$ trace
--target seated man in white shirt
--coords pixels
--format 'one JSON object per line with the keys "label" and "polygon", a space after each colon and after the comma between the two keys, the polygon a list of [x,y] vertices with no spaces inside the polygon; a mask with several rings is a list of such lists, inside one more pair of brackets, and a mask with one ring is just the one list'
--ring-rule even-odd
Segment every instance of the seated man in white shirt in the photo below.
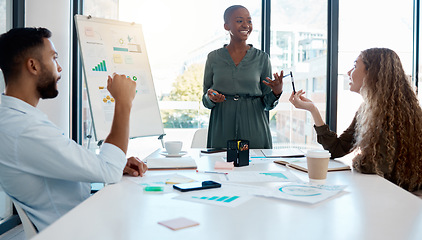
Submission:
{"label": "seated man in white shirt", "polygon": [[0,184],[6,193],[26,211],[29,217],[39,232],[90,196],[90,182],[114,183],[120,181],[123,173],[127,173],[133,176],[142,176],[147,168],[145,164],[133,157],[126,160],[126,154],[129,136],[129,117],[136,89],[136,83],[123,75],[114,74],[112,78],[108,76],[107,88],[115,99],[115,108],[114,117],[110,133],[106,138],[99,154],[97,155],[64,136],[63,132],[49,120],[46,115],[36,108],[40,98],[44,99],[53,98],[58,95],[57,85],[62,69],[57,60],[58,55],[50,38],[52,32],[43,28],[21,28],[12,30],[0,36],[0,67],[3,71],[6,86],[5,93],[1,95],[0,114]]}

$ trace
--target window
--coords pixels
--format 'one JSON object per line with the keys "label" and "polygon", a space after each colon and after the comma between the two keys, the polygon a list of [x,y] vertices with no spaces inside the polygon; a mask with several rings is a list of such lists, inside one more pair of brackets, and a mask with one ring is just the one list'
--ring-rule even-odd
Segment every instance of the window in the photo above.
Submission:
{"label": "window", "polygon": [[394,50],[399,56],[403,65],[405,72],[410,76],[412,72],[413,20],[413,0],[404,0],[399,2],[393,1],[374,0],[370,1],[360,0],[346,0],[339,3],[339,27],[338,86],[337,132],[341,133],[344,130],[349,126],[362,100],[359,94],[353,93],[349,91],[349,81],[347,73],[353,66],[355,60],[362,50],[374,47],[385,47]]}
{"label": "window", "polygon": [[[297,1],[289,0],[273,0],[271,3],[271,40],[270,49],[273,72],[284,70],[285,75],[292,71],[294,78],[296,90],[302,89],[307,92],[307,96],[315,102],[320,110],[324,118],[325,116],[326,88],[327,34],[327,0],[310,0],[303,4]],[[274,110],[270,111],[270,123],[273,136],[273,148],[294,147],[308,148],[319,147],[315,139],[315,132],[313,128],[313,121],[309,122],[310,114],[305,111],[295,109],[288,100],[292,91],[290,76],[284,79],[283,93],[278,105]]]}
{"label": "window", "polygon": [[[194,132],[197,128],[204,128],[208,126],[209,110],[204,108],[202,104],[202,92],[203,74],[205,63],[208,53],[229,43],[229,36],[224,29],[223,13],[226,8],[239,2],[232,0],[201,1],[193,0],[182,0],[178,1],[170,0],[126,0],[112,1],[84,0],[84,15],[89,15],[97,17],[106,17],[128,22],[135,22],[142,25],[155,87],[158,99],[167,140],[176,139],[184,141],[185,146],[189,146]],[[250,12],[255,30],[251,35],[248,42],[258,48],[261,47],[260,39],[261,23],[261,1],[250,0],[241,2]],[[153,141],[146,141],[142,144],[149,144]]]}

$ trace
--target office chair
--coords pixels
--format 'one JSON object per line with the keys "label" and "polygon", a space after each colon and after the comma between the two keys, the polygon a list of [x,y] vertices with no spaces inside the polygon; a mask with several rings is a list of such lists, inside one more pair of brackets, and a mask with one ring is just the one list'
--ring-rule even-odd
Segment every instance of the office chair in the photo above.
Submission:
{"label": "office chair", "polygon": [[33,237],[39,233],[29,218],[24,210],[17,204],[12,200],[13,203],[18,213],[19,217],[21,220],[24,230],[26,238],[29,239]]}
{"label": "office chair", "polygon": [[207,147],[207,143],[208,129],[206,128],[204,129],[198,129],[194,134],[192,141],[191,148],[205,148]]}

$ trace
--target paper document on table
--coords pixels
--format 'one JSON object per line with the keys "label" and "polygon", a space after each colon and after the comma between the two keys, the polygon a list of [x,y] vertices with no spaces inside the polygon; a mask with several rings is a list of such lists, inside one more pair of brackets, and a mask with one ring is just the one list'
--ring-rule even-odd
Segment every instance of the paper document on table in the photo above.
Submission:
{"label": "paper document on table", "polygon": [[[183,193],[173,199],[176,199],[195,202],[214,205],[220,206],[231,207],[236,207],[251,199],[255,191],[253,191],[253,187],[243,186],[237,185],[223,184],[221,188],[212,189],[206,190],[195,191]],[[261,192],[261,190],[257,192]]]}
{"label": "paper document on table", "polygon": [[249,154],[250,157],[255,157],[263,155],[261,154],[261,150],[257,149],[250,149]]}
{"label": "paper document on table", "polygon": [[288,148],[284,149],[263,149],[261,150],[265,157],[282,157],[280,158],[289,157],[304,157],[305,155],[305,154],[301,149],[293,148]]}
{"label": "paper document on table", "polygon": [[220,176],[222,181],[239,182],[300,182],[301,180],[295,175],[288,171],[277,171],[279,172],[271,171],[231,171],[224,176]]}
{"label": "paper document on table", "polygon": [[174,184],[183,183],[194,182],[195,180],[191,178],[178,174],[170,174],[162,175],[148,176],[147,172],[146,175],[142,177],[132,177],[124,178],[135,183],[145,188],[146,187],[163,187],[163,192],[172,192],[173,190],[172,185]]}
{"label": "paper document on table", "polygon": [[266,197],[270,197],[287,200],[302,202],[312,204],[314,204],[330,198],[342,192],[346,186],[342,185],[316,185],[305,183],[302,184],[298,183],[288,183],[266,192],[258,195]]}
{"label": "paper document on table", "polygon": [[250,165],[263,164],[268,164],[275,161],[276,160],[281,159],[279,158],[271,158],[261,157],[263,156],[259,157],[258,156],[254,157],[250,157],[249,162]]}
{"label": "paper document on table", "polygon": [[208,153],[202,153],[201,151],[200,155],[203,156],[208,156],[217,157],[221,157],[225,158],[227,156],[227,152],[225,150],[224,152]]}

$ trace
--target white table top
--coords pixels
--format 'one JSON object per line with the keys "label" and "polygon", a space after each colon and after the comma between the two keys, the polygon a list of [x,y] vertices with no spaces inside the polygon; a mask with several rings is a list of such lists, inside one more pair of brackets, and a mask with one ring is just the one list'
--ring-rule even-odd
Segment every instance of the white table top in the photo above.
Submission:
{"label": "white table top", "polygon": [[[122,181],[116,184],[107,186],[62,217],[33,239],[136,239],[287,239],[422,239],[422,203],[421,199],[378,176],[362,174],[351,171],[328,172],[327,184],[348,185],[344,193],[332,199],[313,205],[262,197],[254,197],[247,202],[234,208],[222,207],[173,199],[179,192],[160,194],[144,193],[141,186],[129,180],[130,177],[124,177]],[[199,222],[199,226],[174,231],[156,223],[179,217],[184,217]],[[200,154],[197,150],[190,154],[197,159],[198,169],[205,170],[212,169],[215,158]],[[270,163],[238,168],[233,171],[286,169],[285,167]],[[178,171],[148,171],[148,176],[163,174],[179,173],[188,176],[195,176],[194,170],[182,170]],[[290,170],[301,179],[307,179],[307,174],[294,170]]]}

